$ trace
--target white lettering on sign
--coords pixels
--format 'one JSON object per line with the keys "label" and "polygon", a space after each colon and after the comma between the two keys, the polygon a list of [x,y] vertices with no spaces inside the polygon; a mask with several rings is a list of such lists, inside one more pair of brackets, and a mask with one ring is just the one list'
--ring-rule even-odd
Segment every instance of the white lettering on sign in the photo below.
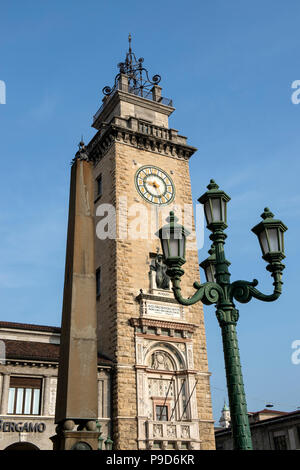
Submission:
{"label": "white lettering on sign", "polygon": [[38,423],[28,422],[22,423],[24,422],[11,422],[0,420],[0,431],[5,432],[38,432],[40,433],[44,432],[46,428],[46,424],[42,422]]}
{"label": "white lettering on sign", "polygon": [[154,315],[160,315],[171,316],[176,318],[180,318],[180,315],[181,311],[179,306],[173,306],[157,304],[147,303],[146,307],[147,311],[147,314]]}

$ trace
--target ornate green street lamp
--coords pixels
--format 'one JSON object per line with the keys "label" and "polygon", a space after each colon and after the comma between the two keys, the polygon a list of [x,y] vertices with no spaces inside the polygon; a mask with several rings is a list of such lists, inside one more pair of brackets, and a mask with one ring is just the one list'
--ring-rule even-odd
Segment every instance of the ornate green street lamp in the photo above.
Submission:
{"label": "ornate green street lamp", "polygon": [[272,274],[274,289],[273,294],[265,295],[256,288],[258,282],[255,278],[252,282],[241,280],[230,283],[229,263],[225,257],[224,246],[227,235],[223,232],[227,227],[227,213],[226,206],[230,198],[225,192],[220,190],[215,181],[211,179],[207,192],[197,200],[203,204],[208,228],[211,232],[212,247],[209,251],[210,256],[199,265],[204,269],[207,282],[203,284],[193,283],[196,291],[192,297],[187,299],[182,297],[180,284],[181,278],[184,273],[182,266],[185,262],[185,252],[186,238],[189,234],[185,228],[177,223],[178,220],[172,211],[167,220],[168,224],[161,228],[158,233],[167,267],[167,273],[171,279],[175,297],[181,305],[192,305],[201,300],[205,305],[216,304],[216,314],[222,333],[228,393],[231,416],[231,425],[235,450],[252,450],[252,445],[240,360],[236,330],[236,326],[239,316],[233,300],[243,303],[249,302],[252,297],[267,302],[274,301],[280,296],[282,289],[281,273],[285,267],[281,262],[284,257],[284,248],[283,235],[287,228],[280,220],[276,220],[267,207],[262,215],[263,220],[251,230],[258,236],[264,260],[268,262],[267,269]]}
{"label": "ornate green street lamp", "polygon": [[113,441],[109,438],[111,437],[108,437],[105,442],[105,446],[106,450],[112,450]]}
{"label": "ornate green street lamp", "polygon": [[98,450],[103,450],[103,443],[104,441],[105,449],[106,450],[112,450],[113,442],[110,438],[109,435],[105,441],[104,440],[103,436],[102,438],[102,433],[101,431],[102,425],[98,419],[96,422],[96,426],[98,433],[99,431],[98,444]]}
{"label": "ornate green street lamp", "polygon": [[102,450],[103,446],[104,437],[103,439],[101,429],[102,428],[102,424],[97,419],[96,423],[96,427],[98,432],[99,432],[98,441],[98,450]]}

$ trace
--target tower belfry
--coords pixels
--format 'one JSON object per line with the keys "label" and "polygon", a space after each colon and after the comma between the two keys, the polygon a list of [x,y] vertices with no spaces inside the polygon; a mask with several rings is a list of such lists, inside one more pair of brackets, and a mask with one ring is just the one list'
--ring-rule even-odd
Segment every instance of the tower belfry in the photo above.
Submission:
{"label": "tower belfry", "polygon": [[[128,51],[126,54],[125,61],[118,63],[119,72],[115,78],[114,88],[108,86],[104,87],[102,91],[107,96],[111,95],[117,87],[121,85],[121,89],[145,98],[150,96],[151,88],[159,83],[161,79],[160,75],[156,74],[150,80],[147,69],[143,66],[144,58],[137,59],[131,47],[131,33],[128,37],[129,45]],[[123,83],[118,83],[122,75],[125,75],[121,81]]]}
{"label": "tower belfry", "polygon": [[[144,59],[135,57],[129,36],[129,47],[124,61],[118,64],[119,70],[111,87],[104,86],[102,105],[94,116],[92,125],[97,131],[87,146],[87,152],[94,165],[94,194],[96,233],[95,237],[95,263],[97,286],[98,352],[113,360],[112,395],[112,437],[115,449],[214,449],[214,436],[204,323],[201,306],[182,307],[174,299],[163,258],[158,249],[159,241],[154,234],[172,209],[193,232],[192,199],[188,160],[196,151],[178,131],[169,127],[169,117],[174,111],[172,100],[163,97],[159,74],[152,77],[144,66]],[[196,244],[190,246],[185,275],[182,282],[185,295],[193,294],[192,282],[200,276]]]}
{"label": "tower belfry", "polygon": [[219,421],[221,427],[227,428],[230,426],[231,420],[230,412],[229,408],[226,404],[225,399],[221,414],[221,417]]}

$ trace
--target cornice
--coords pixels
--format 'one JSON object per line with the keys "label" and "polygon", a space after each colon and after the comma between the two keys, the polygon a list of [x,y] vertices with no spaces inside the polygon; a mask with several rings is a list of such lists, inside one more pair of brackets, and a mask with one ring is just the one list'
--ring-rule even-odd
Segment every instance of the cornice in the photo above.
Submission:
{"label": "cornice", "polygon": [[197,375],[197,371],[192,369],[187,369],[173,370],[169,371],[171,370],[152,369],[146,366],[138,365],[136,365],[135,368],[137,370],[142,370],[146,372],[147,374],[157,376],[157,374],[170,376],[171,375],[176,376],[180,376],[193,375]]}
{"label": "cornice", "polygon": [[5,364],[3,364],[3,366],[7,366],[11,365],[16,366],[20,366],[33,368],[38,367],[48,367],[57,368],[58,366],[58,362],[53,361],[33,360],[35,361],[28,359],[20,359],[8,358],[10,359],[6,359]]}
{"label": "cornice", "polygon": [[157,295],[149,294],[147,294],[142,292],[137,296],[135,297],[136,301],[140,302],[143,300],[159,301],[160,302],[170,303],[178,305],[178,301],[173,297],[165,297]]}
{"label": "cornice", "polygon": [[104,129],[99,131],[90,142],[87,147],[89,157],[96,165],[100,159],[102,159],[114,143],[118,143],[130,146],[141,150],[150,151],[154,153],[162,155],[179,160],[188,161],[197,149],[195,148],[173,140],[146,134],[139,131],[128,128],[111,123],[106,125]]}
{"label": "cornice", "polygon": [[166,343],[174,343],[178,344],[183,343],[183,344],[192,343],[192,339],[190,338],[180,338],[172,336],[167,336],[159,333],[155,334],[140,333],[136,333],[136,336],[145,339],[153,341],[157,341]]}
{"label": "cornice", "polygon": [[[39,367],[58,368],[59,364],[58,361],[37,360],[27,359],[26,359],[9,358],[5,360],[5,364],[0,364],[0,374],[5,372],[6,365],[7,366],[18,366],[34,368]],[[105,370],[110,370],[112,366],[110,365],[101,364],[97,363],[97,369],[98,371]]]}
{"label": "cornice", "polygon": [[[198,328],[198,325],[193,324],[189,323],[179,322],[167,320],[153,319],[148,319],[141,317],[137,318],[131,318],[130,321],[131,326],[137,327],[141,327],[146,326],[160,328],[168,328],[173,330],[177,330],[186,331],[192,333]],[[172,337],[176,340],[181,338]],[[161,335],[156,335],[159,336]]]}
{"label": "cornice", "polygon": [[102,105],[95,115],[92,127],[98,129],[101,127],[101,123],[111,114],[116,107],[121,101],[136,105],[168,116],[176,109],[172,106],[168,106],[159,102],[147,99],[131,93],[119,90],[116,90],[112,96],[105,99]]}

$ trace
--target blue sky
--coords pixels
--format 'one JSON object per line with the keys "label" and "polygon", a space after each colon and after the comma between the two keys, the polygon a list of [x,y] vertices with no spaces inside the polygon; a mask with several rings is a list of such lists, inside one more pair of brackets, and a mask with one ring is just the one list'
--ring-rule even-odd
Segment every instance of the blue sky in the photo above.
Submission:
{"label": "blue sky", "polygon": [[[279,300],[269,304],[255,300],[241,307],[238,331],[248,410],[253,411],[263,408],[267,402],[273,402],[276,409],[292,411],[299,405],[299,366],[291,363],[292,341],[300,339],[299,314],[297,299],[299,276],[300,194],[299,190],[300,106],[292,103],[292,81],[300,79],[299,58],[300,36],[299,28],[300,2],[220,0],[183,2],[176,0],[143,4],[137,1],[112,3],[93,0],[14,1],[1,3],[0,20],[0,80],[6,81],[7,103],[0,106],[1,166],[0,205],[0,291],[2,320],[56,325],[60,324],[64,270],[70,163],[82,134],[87,142],[94,134],[91,124],[93,115],[101,105],[102,87],[113,84],[117,64],[126,56],[128,32],[132,33],[134,50],[138,57],[143,56],[151,76],[158,72],[162,77],[163,96],[172,98],[176,109],[169,124],[199,150],[191,160],[192,191],[195,202],[212,177],[233,198],[228,205],[229,224],[226,254],[231,263],[232,280],[259,278],[261,290],[271,293],[272,281],[266,270],[255,235],[249,231],[260,219],[260,215],[266,205],[288,225],[283,293]],[[220,330],[212,307],[205,307],[208,353],[215,420],[219,418],[223,400],[227,396]],[[199,253],[199,261],[205,258],[209,243],[206,233],[205,246]]]}

